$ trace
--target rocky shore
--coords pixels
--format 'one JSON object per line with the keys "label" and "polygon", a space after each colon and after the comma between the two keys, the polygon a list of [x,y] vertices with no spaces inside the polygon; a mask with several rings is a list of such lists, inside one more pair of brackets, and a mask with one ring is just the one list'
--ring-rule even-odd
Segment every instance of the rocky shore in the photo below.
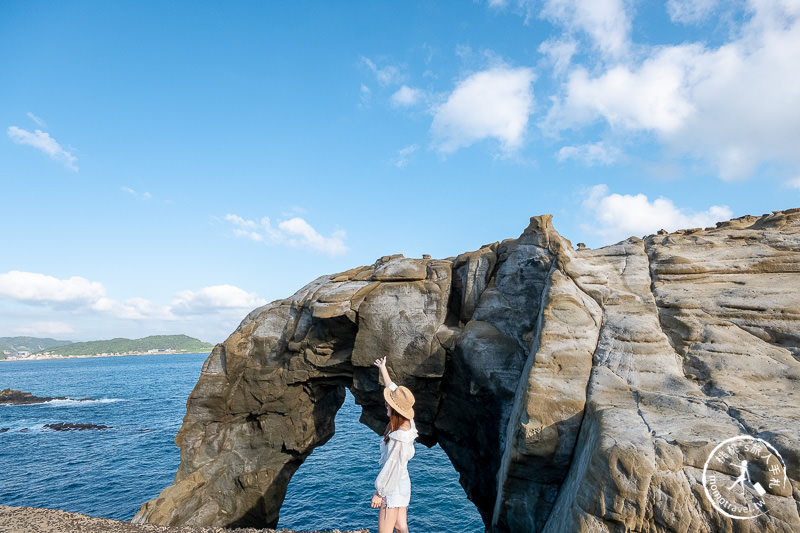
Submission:
{"label": "rocky shore", "polygon": [[[58,510],[38,508],[0,506],[0,533],[188,533],[301,533],[283,529],[279,530],[269,529],[229,529],[218,527],[206,527],[178,526],[172,527],[149,524],[136,524],[104,518],[98,518],[76,513],[72,513]],[[336,530],[324,532],[305,532],[309,533],[370,533],[367,529],[353,531],[344,531]]]}

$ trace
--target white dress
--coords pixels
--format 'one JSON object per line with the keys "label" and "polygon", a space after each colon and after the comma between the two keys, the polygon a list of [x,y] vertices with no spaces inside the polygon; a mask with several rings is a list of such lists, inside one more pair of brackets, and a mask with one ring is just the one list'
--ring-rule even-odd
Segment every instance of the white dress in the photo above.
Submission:
{"label": "white dress", "polygon": [[[391,508],[402,507],[408,507],[411,493],[411,485],[407,467],[408,461],[415,455],[414,442],[418,435],[414,421],[410,420],[411,428],[407,430],[399,429],[388,434],[389,440],[388,445],[381,437],[380,444],[380,464],[382,468],[375,482],[375,488],[378,495],[384,499],[386,506]],[[390,382],[389,386],[393,391],[397,388],[396,384]]]}

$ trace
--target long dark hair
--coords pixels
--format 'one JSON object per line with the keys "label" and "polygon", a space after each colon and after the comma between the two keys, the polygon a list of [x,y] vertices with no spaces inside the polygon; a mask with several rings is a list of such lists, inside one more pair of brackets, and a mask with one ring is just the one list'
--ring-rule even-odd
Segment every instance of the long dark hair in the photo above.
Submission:
{"label": "long dark hair", "polygon": [[395,431],[401,427],[404,423],[408,422],[408,419],[397,412],[393,407],[389,406],[390,412],[390,420],[386,427],[384,435],[384,442],[388,444],[389,438],[389,433]]}

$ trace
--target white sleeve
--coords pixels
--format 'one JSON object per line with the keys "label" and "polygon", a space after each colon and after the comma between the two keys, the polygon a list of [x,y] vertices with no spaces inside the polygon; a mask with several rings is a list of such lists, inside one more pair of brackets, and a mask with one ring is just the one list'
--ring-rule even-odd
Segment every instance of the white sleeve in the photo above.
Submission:
{"label": "white sleeve", "polygon": [[401,458],[401,451],[402,446],[400,442],[390,438],[387,449],[387,459],[375,481],[375,488],[377,493],[380,497],[384,497],[391,492],[397,487],[403,471],[403,462]]}
{"label": "white sleeve", "polygon": [[392,390],[393,391],[394,391],[399,387],[392,381],[390,381],[389,384],[386,385],[386,387]]}

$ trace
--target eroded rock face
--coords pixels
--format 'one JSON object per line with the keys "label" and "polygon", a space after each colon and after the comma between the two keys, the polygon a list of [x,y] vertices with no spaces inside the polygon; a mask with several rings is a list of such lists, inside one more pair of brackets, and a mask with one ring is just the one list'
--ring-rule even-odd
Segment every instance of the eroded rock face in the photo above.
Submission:
{"label": "eroded rock face", "polygon": [[[759,217],[744,217],[704,230],[690,230],[629,240],[597,250],[575,249],[552,228],[550,216],[534,217],[521,236],[446,260],[384,257],[371,266],[319,278],[290,297],[253,311],[227,340],[214,349],[191,396],[176,443],[181,447],[181,463],[174,483],[141,509],[133,521],[169,524],[275,527],[290,477],[312,450],[332,437],[334,417],[348,387],[362,407],[362,422],[380,433],[387,423],[374,358],[388,354],[392,377],[415,392],[421,443],[441,445],[459,472],[466,494],[477,506],[489,531],[800,531],[800,406],[800,209]],[[750,520],[733,520],[711,507],[700,480],[710,451],[726,438],[746,434],[764,438],[779,451],[787,467],[785,482],[771,484],[764,497],[769,513]],[[770,485],[767,472],[753,472],[764,488]]]}

